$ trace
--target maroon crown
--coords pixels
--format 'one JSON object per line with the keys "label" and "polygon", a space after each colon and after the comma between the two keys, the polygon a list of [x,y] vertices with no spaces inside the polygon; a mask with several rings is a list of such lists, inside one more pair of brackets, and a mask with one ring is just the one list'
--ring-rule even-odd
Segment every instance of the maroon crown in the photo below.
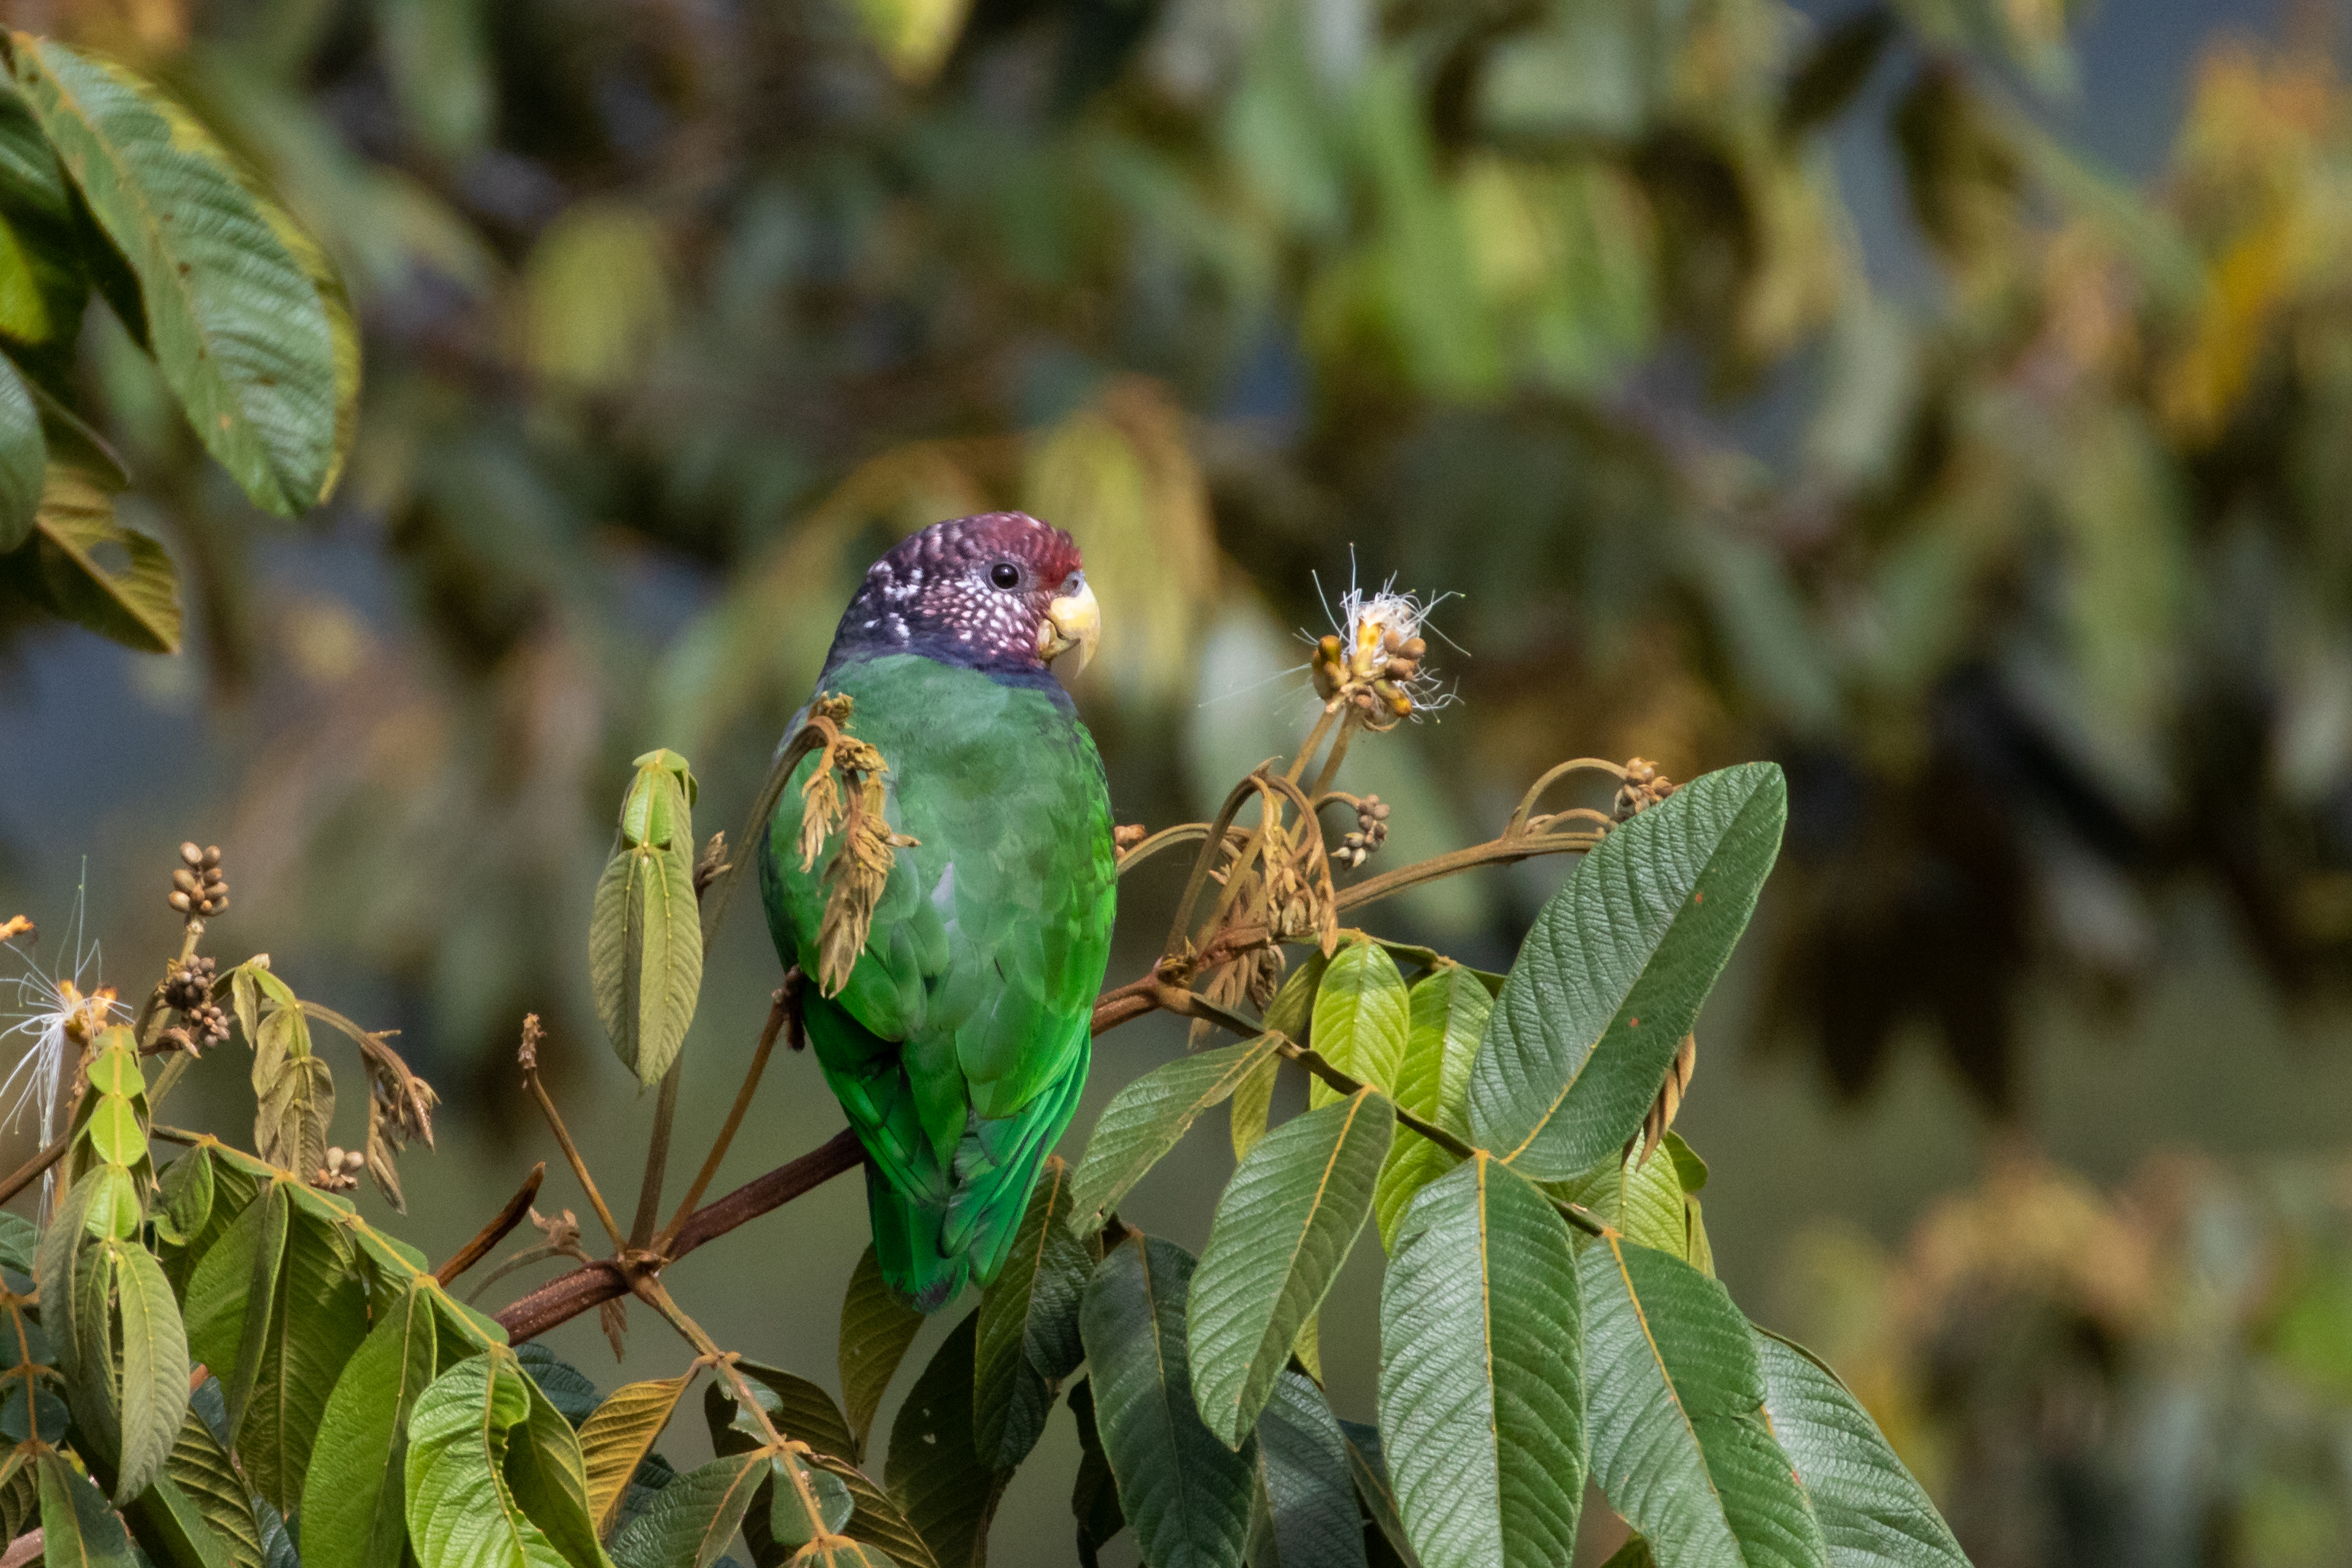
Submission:
{"label": "maroon crown", "polygon": [[1079,551],[1068,535],[1021,512],[998,512],[945,520],[906,538],[870,567],[838,626],[827,668],[847,658],[905,652],[1003,674],[1043,674],[1045,666],[1037,653],[1038,632],[1049,603],[1083,568]]}

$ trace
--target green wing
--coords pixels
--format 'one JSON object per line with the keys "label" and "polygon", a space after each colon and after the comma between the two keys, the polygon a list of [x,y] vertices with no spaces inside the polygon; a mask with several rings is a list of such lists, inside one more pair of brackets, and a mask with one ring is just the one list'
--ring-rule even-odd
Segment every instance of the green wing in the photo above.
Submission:
{"label": "green wing", "polygon": [[[919,841],[898,851],[860,958],[841,995],[828,1000],[805,990],[804,1022],[823,1070],[870,1155],[869,1190],[878,1259],[892,1287],[928,1310],[951,1299],[967,1278],[988,1282],[1012,1240],[1038,1166],[1073,1114],[1089,1061],[1091,1010],[1107,963],[1116,889],[1108,794],[1094,743],[1057,691],[1000,685],[978,674],[908,654],[845,665],[825,685],[852,697],[851,732],[879,748],[889,766],[887,810],[893,828]],[[760,862],[764,902],[780,954],[812,976],[826,891],[821,876],[835,842],[804,872],[796,851],[803,783],[814,763],[803,763],[779,802]]]}

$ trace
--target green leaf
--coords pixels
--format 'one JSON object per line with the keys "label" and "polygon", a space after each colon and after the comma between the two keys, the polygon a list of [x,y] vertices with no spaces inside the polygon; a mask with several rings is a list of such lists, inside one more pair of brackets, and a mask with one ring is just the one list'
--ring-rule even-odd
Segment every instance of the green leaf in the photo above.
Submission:
{"label": "green leaf", "polygon": [[114,1253],[121,1350],[121,1446],[115,1497],[127,1503],[163,1474],[188,1406],[190,1364],[184,1326],[167,1279],[154,1257],[136,1243],[107,1242]]}
{"label": "green leaf", "polygon": [[[38,412],[31,392],[11,361],[0,355],[0,554],[17,549],[31,534],[43,493],[47,452]],[[5,298],[5,270],[0,270],[0,298]]]}
{"label": "green leaf", "polygon": [[[423,1568],[602,1568],[606,1561],[589,1525],[577,1444],[569,1425],[537,1390],[509,1351],[495,1347],[445,1370],[418,1399],[409,1423],[404,1507],[413,1547]],[[576,1496],[564,1484],[547,1485],[551,1469],[577,1485]]]}
{"label": "green leaf", "polygon": [[1573,1552],[1586,1466],[1585,1392],[1578,1347],[1584,1327],[1569,1227],[1548,1199],[1483,1150],[1424,1188],[1407,1209],[1382,1289],[1380,1425],[1400,1511],[1419,1559],[1430,1568],[1565,1563]]}
{"label": "green leaf", "polygon": [[1134,1236],[1108,1250],[1090,1280],[1082,1312],[1083,1336],[1090,1364],[1093,1400],[1101,1445],[1118,1484],[1118,1501],[1151,1568],[1232,1568],[1242,1561],[1248,1529],[1255,1456],[1248,1448],[1237,1454],[1202,1423],[1193,1402],[1184,1310],[1195,1262],[1182,1249],[1161,1239]]}
{"label": "green leaf", "polygon": [[1270,1033],[1247,1041],[1189,1055],[1167,1063],[1123,1088],[1107,1106],[1089,1135],[1087,1152],[1073,1180],[1071,1229],[1082,1237],[1098,1232],[1118,1203],[1181,1139],[1200,1114],[1226,1099],[1260,1063],[1274,1059],[1281,1040]]}
{"label": "green leaf", "polygon": [[186,1413],[167,1465],[167,1477],[192,1503],[236,1568],[261,1568],[264,1557],[260,1526],[243,1480],[204,1418],[193,1406]]}
{"label": "green leaf", "polygon": [[1394,1132],[1393,1107],[1380,1091],[1367,1087],[1342,1102],[1307,1113],[1274,1130],[1241,1164],[1219,1201],[1209,1244],[1193,1277],[1188,1312],[1192,1392],[1202,1419],[1230,1448],[1242,1448],[1308,1318],[1317,1311],[1370,1211],[1373,1187]]}
{"label": "green leaf", "polygon": [[[777,1545],[790,1550],[804,1546],[824,1536],[840,1533],[852,1517],[855,1502],[847,1485],[834,1472],[804,1464],[792,1454],[780,1453],[770,1456],[768,1482],[770,1538]],[[975,1542],[975,1562],[985,1556],[980,1542]]]}
{"label": "green leaf", "polygon": [[[1395,1092],[1397,1106],[1462,1137],[1469,1133],[1465,1105],[1471,1068],[1493,999],[1474,971],[1448,963],[1416,983],[1410,991],[1410,1026]],[[1374,1203],[1383,1246],[1392,1250],[1396,1226],[1412,1197],[1426,1184],[1456,1164],[1456,1156],[1402,1125],[1381,1171]]]}
{"label": "green leaf", "polygon": [[682,1396],[699,1370],[692,1368],[677,1377],[624,1385],[599,1405],[578,1431],[586,1479],[589,1516],[600,1536],[609,1534],[617,1521],[628,1484],[670,1420]]}
{"label": "green leaf", "polygon": [[665,1486],[646,1511],[630,1523],[614,1542],[613,1560],[623,1568],[710,1568],[739,1530],[758,1490],[770,1475],[767,1456],[756,1453],[719,1458],[683,1474]]}
{"label": "green leaf", "polygon": [[1257,1451],[1278,1560],[1283,1568],[1366,1568],[1367,1560],[1346,1443],[1321,1388],[1297,1368],[1284,1369],[1256,1424]]}
{"label": "green leaf", "polygon": [[[739,1361],[736,1367],[753,1385],[773,1424],[787,1438],[808,1443],[816,1452],[851,1460],[856,1445],[843,1416],[828,1393],[814,1382],[785,1370],[751,1362]],[[713,1383],[712,1391],[732,1406],[732,1392],[722,1378]]]}
{"label": "green leaf", "polygon": [[[1265,1031],[1305,1045],[1310,1041],[1312,1011],[1317,990],[1330,960],[1318,950],[1313,950],[1291,971],[1266,1009],[1263,1022]],[[1272,1096],[1278,1077],[1279,1056],[1271,1054],[1261,1061],[1232,1092],[1231,1138],[1236,1161],[1245,1156],[1268,1130]]]}
{"label": "green leaf", "polygon": [[888,1490],[943,1568],[961,1568],[984,1561],[987,1531],[1009,1474],[987,1464],[974,1449],[974,1357],[979,1314],[977,1309],[956,1326],[919,1377],[894,1420],[884,1476]]}
{"label": "green leaf", "polygon": [[122,1523],[93,1482],[75,1471],[55,1449],[44,1449],[37,1455],[44,1560],[48,1568],[133,1568],[136,1560]]}
{"label": "green leaf", "polygon": [[1625,1242],[1612,1233],[1585,1251],[1577,1264],[1587,1313],[1585,1342],[1592,1475],[1616,1509],[1667,1563],[1722,1562],[1759,1568],[1823,1564],[1828,1555],[1822,1528],[1767,1420],[1763,1374],[1748,1326],[1721,1286],[1675,1257]]}
{"label": "green leaf", "polygon": [[838,1343],[838,1365],[844,1395],[845,1413],[855,1441],[855,1451],[845,1457],[860,1462],[884,1395],[925,1320],[924,1315],[902,1304],[888,1290],[882,1278],[874,1248],[869,1244],[855,1270],[845,1297]]}
{"label": "green leaf", "polygon": [[1873,1418],[1836,1376],[1803,1349],[1760,1330],[1752,1330],[1765,1382],[1765,1404],[1773,1435],[1796,1469],[1828,1545],[1828,1561],[1837,1568],[1967,1568],[1968,1560],[1930,1500],[1885,1440]]}
{"label": "green leaf", "polygon": [[1115,1480],[1103,1450],[1096,1420],[1090,1379],[1081,1379],[1070,1391],[1068,1403],[1078,1427],[1082,1456],[1074,1482],[1071,1507],[1076,1528],[1076,1550],[1083,1568],[1097,1568],[1097,1550],[1126,1529]]}
{"label": "green leaf", "polygon": [[236,1392],[247,1316],[266,1322],[273,1303],[291,1218],[291,1203],[275,1182],[245,1206],[196,1265],[184,1301],[184,1313],[192,1355],[210,1369],[229,1393],[229,1406],[234,1413],[244,1396]]}
{"label": "green leaf", "polygon": [[1027,1457],[1042,1433],[1057,1385],[1084,1358],[1078,1330],[1079,1305],[1095,1260],[1066,1225],[1072,1203],[1070,1167],[1057,1156],[1048,1156],[1031,1196],[1024,1220],[998,1278],[981,1298],[975,1353],[975,1451],[993,1469],[1011,1470]]}
{"label": "green leaf", "polygon": [[[1396,1084],[1409,1030],[1409,997],[1397,966],[1383,946],[1370,938],[1360,938],[1333,956],[1315,995],[1312,1023],[1313,1047],[1326,1061],[1361,1082],[1388,1091]],[[1309,1088],[1309,1109],[1323,1107],[1339,1098],[1339,1092],[1318,1080]]]}
{"label": "green leaf", "polygon": [[1644,1162],[1638,1148],[1630,1154],[1612,1155],[1569,1182],[1543,1184],[1553,1196],[1580,1205],[1636,1244],[1689,1260],[1689,1224],[1676,1164],[1660,1150]]}
{"label": "green leaf", "polygon": [[1232,1145],[1236,1161],[1244,1157],[1265,1136],[1269,1129],[1273,1094],[1278,1080],[1281,1057],[1271,1053],[1259,1061],[1233,1090],[1229,1114]]}
{"label": "green leaf", "polygon": [[29,1277],[34,1271],[34,1258],[40,1232],[25,1216],[0,1209],[0,1264]]}
{"label": "green leaf", "polygon": [[306,1179],[322,1166],[335,1105],[335,1092],[328,1065],[312,1052],[307,1019],[299,1002],[289,1000],[278,1006],[261,1024],[250,1071],[257,1101],[255,1151],[264,1162]]}
{"label": "green leaf", "polygon": [[80,465],[53,459],[47,467],[37,520],[38,569],[42,591],[56,614],[140,652],[177,653],[182,640],[182,615],[173,566],[163,547],[149,536],[116,523],[109,479]]}
{"label": "green leaf", "polygon": [[169,1475],[163,1475],[121,1510],[138,1550],[151,1562],[169,1563],[175,1568],[239,1568],[243,1562],[235,1547],[215,1530],[202,1503]]}
{"label": "green leaf", "polygon": [[560,1357],[542,1341],[532,1341],[516,1349],[519,1364],[536,1387],[576,1429],[591,1416],[602,1398],[593,1380],[578,1367]]}
{"label": "green leaf", "polygon": [[699,913],[692,885],[690,835],[681,831],[667,849],[646,845],[626,846],[612,857],[596,888],[591,934],[591,980],[598,1013],[622,1062],[647,1087],[659,1082],[682,1047],[698,997],[702,962]]}
{"label": "green leaf", "polygon": [[304,1545],[318,1560],[360,1568],[400,1568],[407,1534],[400,1479],[406,1457],[408,1423],[415,1403],[436,1375],[438,1351],[431,1288],[419,1281],[383,1306],[366,1338],[345,1364],[325,1405],[302,1489],[301,1524]]}
{"label": "green leaf", "polygon": [[[793,1374],[740,1361],[737,1368],[751,1381],[777,1427],[788,1437],[810,1443],[816,1465],[843,1482],[852,1499],[853,1512],[845,1533],[874,1545],[908,1568],[939,1568],[925,1543],[891,1499],[856,1467],[851,1456],[856,1445],[845,1419],[823,1388]],[[732,1392],[723,1379],[715,1381],[705,1393],[705,1411],[715,1449],[721,1454],[747,1452],[761,1445],[753,1423],[740,1414]],[[744,1525],[746,1535],[764,1563],[767,1518],[757,1500]]]}
{"label": "green leaf", "polygon": [[311,1214],[293,1205],[278,1279],[269,1296],[267,1317],[257,1317],[247,1308],[230,1399],[234,1451],[255,1490],[282,1512],[292,1512],[300,1500],[302,1483],[328,1403],[345,1365],[369,1334],[367,1301],[347,1231]]}
{"label": "green leaf", "polygon": [[1778,766],[1759,762],[1704,775],[1608,833],[1538,915],[1492,1013],[1472,1073],[1467,1102],[1474,1143],[1495,1151],[1532,1180],[1571,1178],[1623,1146],[1655,1098],[1669,1063],[1746,925],[1777,852],[1786,808],[1786,788]]}
{"label": "green leaf", "polygon": [[48,1304],[42,1327],[51,1343],[55,1364],[70,1379],[76,1374],[77,1333],[74,1306],[79,1259],[88,1235],[88,1222],[98,1187],[121,1174],[113,1167],[100,1166],[70,1186],[54,1210],[37,1249],[35,1277],[42,1300]]}
{"label": "green leaf", "polygon": [[1420,1568],[1404,1525],[1376,1426],[1343,1421],[1339,1425],[1346,1445],[1347,1458],[1362,1508],[1392,1556],[1409,1568]]}
{"label": "green leaf", "polygon": [[224,152],[194,120],[118,67],[56,43],[16,35],[16,79],[97,221],[137,276],[152,353],[205,445],[258,505],[293,517],[324,497],[337,465],[340,405],[333,329],[321,293],[281,237],[291,220],[245,187]]}

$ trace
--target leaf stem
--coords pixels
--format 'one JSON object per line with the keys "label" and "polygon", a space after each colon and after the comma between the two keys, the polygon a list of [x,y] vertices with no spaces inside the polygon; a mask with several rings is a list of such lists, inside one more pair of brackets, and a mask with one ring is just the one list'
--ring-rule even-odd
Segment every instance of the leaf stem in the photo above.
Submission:
{"label": "leaf stem", "polygon": [[521,1061],[526,1085],[537,1102],[572,1169],[616,1249],[625,1246],[620,1228],[541,1078],[537,1061],[537,1046],[541,1036],[536,1014],[526,1017]]}
{"label": "leaf stem", "polygon": [[688,1190],[670,1220],[651,1245],[654,1251],[662,1253],[679,1232],[710,1185],[743,1121],[781,1031],[793,1015],[801,977],[797,967],[787,975],[785,984],[773,994],[771,1010],[742,1082],[726,1120]]}
{"label": "leaf stem", "polygon": [[540,1161],[507,1204],[461,1249],[435,1271],[435,1277],[446,1287],[480,1261],[526,1216],[545,1177],[546,1165]]}
{"label": "leaf stem", "polygon": [[665,1073],[659,1088],[654,1123],[637,1207],[632,1222],[628,1246],[643,1249],[651,1241],[657,1219],[669,1149],[680,1090],[685,1052],[680,1051]]}

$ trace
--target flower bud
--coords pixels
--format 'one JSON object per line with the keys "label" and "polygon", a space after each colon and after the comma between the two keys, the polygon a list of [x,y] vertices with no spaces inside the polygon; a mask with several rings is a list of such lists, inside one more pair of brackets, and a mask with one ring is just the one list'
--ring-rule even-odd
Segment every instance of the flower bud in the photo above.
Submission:
{"label": "flower bud", "polygon": [[202,862],[202,851],[192,841],[185,841],[179,847],[179,853],[187,865],[192,868],[199,866]]}
{"label": "flower bud", "polygon": [[184,914],[192,909],[192,901],[188,893],[176,889],[167,895],[167,902],[172,908]]}

